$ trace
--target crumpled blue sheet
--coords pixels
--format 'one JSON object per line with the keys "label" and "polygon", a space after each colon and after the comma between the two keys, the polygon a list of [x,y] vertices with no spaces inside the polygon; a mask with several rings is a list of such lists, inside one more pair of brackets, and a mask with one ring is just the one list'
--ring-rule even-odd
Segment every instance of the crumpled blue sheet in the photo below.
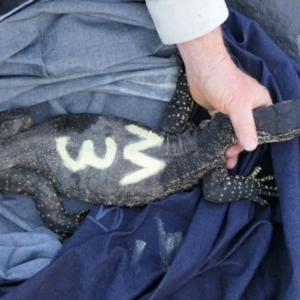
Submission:
{"label": "crumpled blue sheet", "polygon": [[45,227],[36,212],[33,201],[29,197],[23,196],[18,196],[6,194],[0,194],[0,201],[0,270],[1,286],[8,283],[22,281],[32,276],[38,271],[48,265],[61,247],[61,245],[56,236],[50,230]]}
{"label": "crumpled blue sheet", "polygon": [[[284,143],[260,146],[254,153],[245,153],[241,156],[238,166],[233,172],[248,175],[259,162],[265,165],[265,170],[270,171],[272,162],[280,196],[280,200],[273,200],[268,207],[263,207],[246,200],[220,205],[207,202],[203,199],[201,186],[173,195],[162,201],[151,204],[143,208],[127,208],[95,206],[78,231],[67,241],[51,264],[1,299],[107,299],[193,299],[198,298],[210,300],[228,299],[300,299],[300,255],[299,249],[300,237],[300,215],[299,138]],[[283,53],[256,23],[232,11],[228,20],[223,27],[225,39],[234,59],[239,66],[266,86],[270,92],[274,102],[300,98],[300,67]]]}
{"label": "crumpled blue sheet", "polygon": [[300,63],[300,33],[299,10],[299,4],[298,0],[291,0],[287,1],[277,0],[262,1],[258,0],[225,0],[227,5],[231,8],[234,9],[259,23],[262,27],[281,48],[284,52],[294,59],[296,62]]}

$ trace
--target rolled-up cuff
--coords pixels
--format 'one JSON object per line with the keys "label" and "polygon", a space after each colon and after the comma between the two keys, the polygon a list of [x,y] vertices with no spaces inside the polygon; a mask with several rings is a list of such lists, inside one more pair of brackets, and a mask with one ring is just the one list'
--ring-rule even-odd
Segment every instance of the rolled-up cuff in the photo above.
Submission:
{"label": "rolled-up cuff", "polygon": [[146,0],[147,7],[155,24],[156,28],[161,39],[164,44],[177,44],[192,40],[208,33],[222,24],[228,18],[228,10],[224,0]]}

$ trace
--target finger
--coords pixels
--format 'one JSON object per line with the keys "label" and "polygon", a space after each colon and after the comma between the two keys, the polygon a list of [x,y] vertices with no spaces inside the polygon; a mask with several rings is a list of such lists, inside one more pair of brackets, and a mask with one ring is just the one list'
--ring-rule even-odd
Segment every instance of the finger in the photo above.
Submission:
{"label": "finger", "polygon": [[244,150],[242,146],[240,145],[230,145],[225,152],[226,158],[227,156],[226,164],[226,168],[231,169],[235,167],[237,163],[239,154]]}
{"label": "finger", "polygon": [[241,145],[240,145],[234,144],[236,145],[232,145],[227,148],[225,152],[225,156],[228,158],[239,155],[244,149]]}
{"label": "finger", "polygon": [[233,169],[236,165],[238,161],[238,155],[234,156],[233,156],[227,159],[226,162],[226,168],[229,169]]}
{"label": "finger", "polygon": [[251,107],[247,107],[236,109],[236,107],[235,106],[234,110],[229,113],[230,118],[239,142],[244,149],[248,151],[253,151],[257,146],[258,141],[257,137],[256,128],[252,112],[252,108]]}

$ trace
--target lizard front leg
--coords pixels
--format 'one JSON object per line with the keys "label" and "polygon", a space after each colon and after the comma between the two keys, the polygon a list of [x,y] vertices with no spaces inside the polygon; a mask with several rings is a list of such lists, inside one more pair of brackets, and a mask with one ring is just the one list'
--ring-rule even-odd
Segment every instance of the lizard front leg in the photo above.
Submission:
{"label": "lizard front leg", "polygon": [[179,134],[185,132],[191,125],[189,121],[188,122],[193,107],[194,105],[194,101],[190,93],[189,87],[187,81],[186,74],[184,69],[184,65],[182,64],[179,71],[176,84],[176,89],[173,97],[169,103],[165,111],[160,127],[161,131],[168,132],[175,134]]}
{"label": "lizard front leg", "polygon": [[54,232],[60,234],[73,233],[79,226],[86,215],[86,212],[75,214],[68,214],[66,211],[60,198],[57,194],[51,182],[41,175],[29,169],[21,168],[12,168],[1,172],[0,173],[0,189],[9,192],[14,193],[27,194],[32,196],[38,211],[44,223]]}
{"label": "lizard front leg", "polygon": [[203,177],[203,190],[205,199],[211,202],[218,203],[230,202],[239,200],[245,198],[253,201],[258,203],[262,205],[267,205],[268,201],[261,197],[276,197],[278,196],[276,187],[265,185],[264,182],[269,181],[274,179],[273,176],[269,176],[262,178],[255,178],[261,169],[260,167],[256,167],[250,175],[246,177],[238,175],[232,176],[228,176],[227,170],[224,168],[219,168],[215,170],[211,173]]}

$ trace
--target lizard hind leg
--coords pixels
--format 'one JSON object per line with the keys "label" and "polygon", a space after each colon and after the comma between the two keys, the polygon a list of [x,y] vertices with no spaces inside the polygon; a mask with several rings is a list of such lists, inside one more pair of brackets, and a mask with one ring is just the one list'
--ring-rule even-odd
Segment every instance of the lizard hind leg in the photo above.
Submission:
{"label": "lizard hind leg", "polygon": [[8,138],[9,137],[21,132],[30,128],[32,124],[32,117],[30,111],[27,109],[14,109],[9,111],[1,112],[0,115],[0,139]]}
{"label": "lizard hind leg", "polygon": [[22,194],[27,194],[32,196],[38,211],[42,219],[46,226],[59,235],[70,234],[76,230],[84,219],[87,214],[86,211],[76,214],[69,214],[65,209],[62,201],[55,190],[51,182],[41,175],[29,169],[23,168],[12,168],[1,172],[0,173],[0,189],[8,192]]}
{"label": "lizard hind leg", "polygon": [[220,168],[207,175],[203,179],[203,190],[205,199],[211,202],[218,203],[233,202],[242,199],[248,199],[258,203],[262,205],[267,205],[268,203],[264,197],[276,197],[278,196],[276,187],[264,184],[266,181],[270,181],[275,178],[272,176],[268,176],[261,178],[256,178],[261,169],[260,167],[256,167],[252,173],[247,177],[242,176],[238,175],[232,176],[228,176],[227,170],[224,168]]}

